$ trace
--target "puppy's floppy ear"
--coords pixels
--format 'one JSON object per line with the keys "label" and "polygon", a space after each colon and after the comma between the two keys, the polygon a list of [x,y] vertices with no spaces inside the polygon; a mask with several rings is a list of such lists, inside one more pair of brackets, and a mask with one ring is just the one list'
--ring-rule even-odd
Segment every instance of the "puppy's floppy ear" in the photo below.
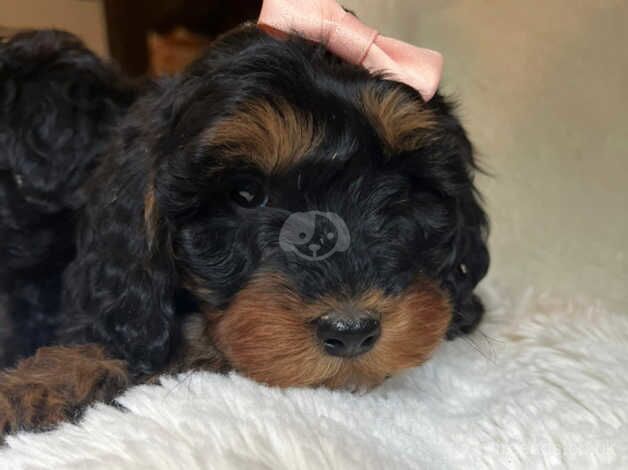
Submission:
{"label": "puppy's floppy ear", "polygon": [[474,289],[488,271],[490,260],[487,244],[489,225],[487,216],[482,207],[480,196],[474,183],[475,174],[479,171],[472,146],[463,127],[455,116],[451,105],[439,95],[428,103],[436,118],[435,138],[432,154],[440,161],[440,165],[434,165],[434,177],[440,192],[450,199],[455,222],[448,247],[449,252],[441,269],[441,278],[444,286],[450,291],[454,307],[452,319],[446,336],[451,339],[459,335],[469,333],[478,325],[484,312],[484,307],[479,297],[474,294]]}
{"label": "puppy's floppy ear", "polygon": [[[207,79],[195,76],[193,65],[188,73],[153,83],[137,101],[116,131],[110,152],[96,171],[87,190],[89,197],[79,231],[76,260],[66,269],[64,303],[69,318],[61,334],[63,341],[97,342],[105,346],[111,354],[127,361],[131,373],[137,375],[149,374],[164,369],[176,349],[179,338],[178,324],[175,320],[175,298],[182,283],[175,264],[173,227],[177,217],[194,210],[199,187],[204,185],[204,156],[179,155],[183,143],[202,131],[207,123],[207,108],[204,101],[199,103],[194,98],[209,93]],[[202,63],[208,69],[213,68],[210,51]]]}
{"label": "puppy's floppy ear", "polygon": [[[411,176],[421,190],[428,191],[447,206],[449,215],[446,228],[441,227],[437,239],[439,243],[433,249],[433,258],[439,262],[435,268],[444,286],[450,293],[454,307],[454,311],[448,337],[470,332],[480,320],[484,309],[480,301],[473,293],[474,288],[487,272],[489,264],[489,256],[486,244],[488,229],[488,221],[480,202],[480,198],[474,184],[474,177],[478,170],[474,157],[472,146],[463,128],[453,112],[452,106],[438,94],[426,104],[418,95],[400,87],[387,85],[367,89],[362,98],[367,115],[383,142],[385,152],[391,155],[391,159],[400,161],[405,173]],[[420,221],[434,227],[443,224],[437,216],[430,220]]]}
{"label": "puppy's floppy ear", "polygon": [[79,231],[77,257],[65,273],[65,307],[71,315],[62,335],[69,341],[97,342],[104,345],[113,356],[126,360],[132,373],[140,375],[151,373],[162,368],[168,360],[177,335],[174,329],[174,300],[177,276],[174,266],[169,229],[160,212],[159,198],[154,183],[158,163],[153,151],[157,146],[155,142],[165,131],[154,127],[167,124],[156,109],[164,109],[148,100],[130,114],[125,125],[121,129],[111,154],[94,175],[88,203]]}

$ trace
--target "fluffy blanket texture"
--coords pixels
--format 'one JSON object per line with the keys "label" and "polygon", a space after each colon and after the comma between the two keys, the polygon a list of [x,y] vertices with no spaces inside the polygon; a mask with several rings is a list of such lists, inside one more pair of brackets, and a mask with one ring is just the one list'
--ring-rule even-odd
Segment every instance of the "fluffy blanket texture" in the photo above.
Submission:
{"label": "fluffy blanket texture", "polygon": [[483,293],[491,308],[479,332],[468,338],[444,344],[429,363],[391,381],[363,396],[324,390],[283,390],[267,388],[236,375],[226,376],[198,373],[163,379],[163,386],[141,386],[130,390],[119,401],[130,411],[126,412],[99,404],[89,411],[80,426],[65,425],[53,433],[16,435],[0,453],[0,469],[326,469],[332,469],[563,468],[628,468],[628,315],[606,312],[601,306],[575,302],[556,302],[530,291],[515,300],[486,286]]}

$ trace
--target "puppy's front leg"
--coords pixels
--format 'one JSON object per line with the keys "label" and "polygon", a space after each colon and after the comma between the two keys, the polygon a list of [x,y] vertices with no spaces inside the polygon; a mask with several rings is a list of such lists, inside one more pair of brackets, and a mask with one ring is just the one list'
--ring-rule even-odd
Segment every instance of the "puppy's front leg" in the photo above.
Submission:
{"label": "puppy's front leg", "polygon": [[125,362],[107,358],[101,347],[94,345],[83,345],[71,347],[47,347],[39,349],[35,355],[20,362],[16,368],[0,373],[0,442],[3,435],[21,430],[42,431],[51,429],[61,421],[76,421],[89,404],[95,401],[109,402],[130,384]]}

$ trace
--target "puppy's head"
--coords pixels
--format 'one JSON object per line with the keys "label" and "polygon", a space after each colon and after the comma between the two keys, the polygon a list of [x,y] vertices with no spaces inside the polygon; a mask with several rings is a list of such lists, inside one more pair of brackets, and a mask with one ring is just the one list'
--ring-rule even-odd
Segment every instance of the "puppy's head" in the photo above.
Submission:
{"label": "puppy's head", "polygon": [[[223,38],[207,56],[136,109],[135,117],[122,132],[121,156],[102,176],[106,190],[100,189],[91,216],[95,224],[108,221],[99,246],[117,247],[116,257],[128,264],[126,286],[111,299],[103,325],[118,324],[116,330],[100,330],[132,362],[162,362],[172,349],[176,319],[173,295],[182,290],[196,299],[200,313],[184,329],[185,350],[210,359],[271,385],[323,385],[333,387],[369,387],[402,369],[421,364],[441,341],[466,302],[471,302],[473,287],[486,272],[488,260],[484,242],[486,220],[474,194],[472,148],[448,105],[438,96],[426,104],[414,89],[373,75],[328,55],[323,48],[295,39],[276,39],[250,26]],[[127,236],[128,251],[120,252],[120,240]],[[121,209],[127,225],[118,227]],[[112,205],[110,194],[125,202]],[[139,287],[151,289],[153,299]],[[120,311],[134,312],[131,319]]]}

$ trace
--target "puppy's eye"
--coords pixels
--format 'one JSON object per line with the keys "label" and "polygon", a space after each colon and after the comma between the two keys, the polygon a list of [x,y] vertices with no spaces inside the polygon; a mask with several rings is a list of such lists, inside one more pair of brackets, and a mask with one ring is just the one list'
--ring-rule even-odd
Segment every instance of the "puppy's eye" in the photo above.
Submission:
{"label": "puppy's eye", "polygon": [[268,203],[268,194],[262,182],[256,178],[250,177],[245,177],[236,179],[231,194],[231,199],[238,205],[245,208],[263,207]]}

